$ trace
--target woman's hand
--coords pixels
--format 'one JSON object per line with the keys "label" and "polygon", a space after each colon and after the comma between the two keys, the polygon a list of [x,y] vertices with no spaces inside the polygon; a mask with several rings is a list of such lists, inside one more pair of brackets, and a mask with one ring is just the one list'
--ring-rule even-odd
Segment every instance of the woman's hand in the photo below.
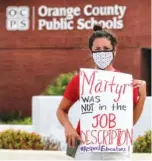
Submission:
{"label": "woman's hand", "polygon": [[138,89],[139,93],[139,97],[144,97],[142,98],[146,97],[146,82],[142,80],[133,80],[133,86],[134,88],[138,88],[139,90]]}
{"label": "woman's hand", "polygon": [[72,126],[68,125],[69,126],[65,127],[65,129],[66,143],[67,143],[69,147],[75,147],[76,140],[80,140],[81,143],[83,143],[82,139],[81,138],[76,131]]}
{"label": "woman's hand", "polygon": [[69,120],[68,113],[69,109],[72,107],[73,103],[73,102],[70,101],[64,97],[63,97],[59,106],[57,110],[57,117],[62,125],[64,126],[65,130],[66,142],[70,148],[71,146],[74,147],[75,145],[75,143],[76,139],[81,141],[82,143],[82,139],[81,138],[76,131],[72,126],[72,125]]}

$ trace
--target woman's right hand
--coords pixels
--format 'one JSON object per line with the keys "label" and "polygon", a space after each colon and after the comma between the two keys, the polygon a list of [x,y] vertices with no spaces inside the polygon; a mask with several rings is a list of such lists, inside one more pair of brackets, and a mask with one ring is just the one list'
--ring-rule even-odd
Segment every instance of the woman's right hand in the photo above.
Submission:
{"label": "woman's right hand", "polygon": [[67,143],[69,147],[73,147],[74,149],[76,141],[76,140],[80,140],[81,143],[83,143],[82,139],[78,134],[74,128],[70,125],[69,125],[65,127],[65,131],[66,143]]}

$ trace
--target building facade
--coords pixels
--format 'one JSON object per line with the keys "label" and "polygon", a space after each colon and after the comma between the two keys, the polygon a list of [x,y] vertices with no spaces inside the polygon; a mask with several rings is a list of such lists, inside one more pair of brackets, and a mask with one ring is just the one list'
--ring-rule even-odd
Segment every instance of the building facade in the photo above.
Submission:
{"label": "building facade", "polygon": [[0,80],[0,112],[3,112],[13,110],[21,111],[24,115],[31,115],[31,98],[36,95],[40,95],[52,80],[61,73],[71,72],[80,68],[81,67],[91,67],[90,63],[87,60],[91,53],[88,47],[88,41],[89,37],[92,33],[92,27],[95,22],[102,24],[104,28],[110,29],[116,33],[118,40],[117,55],[113,66],[121,71],[132,74],[135,79],[143,79],[147,81],[148,95],[150,95],[151,78],[151,54],[150,37],[151,33],[150,18],[150,0],[129,0],[125,1],[117,0],[109,0],[103,1],[93,0],[83,1],[79,0],[75,1],[67,0],[64,1],[60,0],[53,1],[47,0],[31,0],[33,1],[19,0],[12,1],[6,0],[2,0],[0,7],[0,60],[0,71],[1,75]]}

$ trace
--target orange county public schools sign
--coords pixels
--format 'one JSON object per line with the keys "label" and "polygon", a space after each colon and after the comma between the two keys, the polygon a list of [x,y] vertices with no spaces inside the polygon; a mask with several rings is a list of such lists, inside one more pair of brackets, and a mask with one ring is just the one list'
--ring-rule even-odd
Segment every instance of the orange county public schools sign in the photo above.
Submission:
{"label": "orange county public schools sign", "polygon": [[[127,6],[120,6],[116,4],[112,6],[95,6],[91,4],[87,4],[82,8],[78,7],[49,7],[44,5],[37,7],[39,8],[24,6],[8,6],[6,9],[6,29],[9,31],[14,31],[18,30],[23,31],[29,30],[30,28],[33,30],[75,30],[73,29],[82,30],[89,30],[93,28],[94,24],[100,24],[104,27],[102,28],[113,29],[122,29],[124,26],[123,18],[125,14]],[[108,19],[106,19],[106,16],[108,16]],[[104,16],[104,21],[103,19]]]}

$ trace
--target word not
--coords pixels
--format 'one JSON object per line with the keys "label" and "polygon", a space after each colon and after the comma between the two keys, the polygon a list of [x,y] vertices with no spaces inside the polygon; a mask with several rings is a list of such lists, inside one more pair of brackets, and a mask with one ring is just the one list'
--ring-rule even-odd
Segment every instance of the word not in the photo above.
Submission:
{"label": "word not", "polygon": [[109,145],[113,145],[114,143],[118,146],[127,145],[131,145],[132,143],[133,133],[133,129],[129,130],[129,129],[122,130],[124,129],[111,129],[107,130],[90,130],[82,131],[81,129],[81,136],[83,140],[86,145],[93,144],[98,144]]}
{"label": "word not", "polygon": [[[98,94],[104,92],[109,92],[113,93],[117,96],[114,100],[114,102],[118,102],[122,94],[125,94],[126,90],[131,87],[132,87],[132,86],[131,82],[130,84],[120,84],[116,83],[115,79],[117,78],[114,75],[111,81],[106,80],[102,80],[102,79],[96,82],[95,80],[97,71],[93,71],[91,75],[92,76],[87,76],[87,74],[83,71],[81,71],[82,81],[81,91],[81,95],[85,94],[84,93],[84,92],[88,92],[90,94]],[[87,88],[90,91],[86,91]],[[85,87],[88,86],[88,88]]]}
{"label": "word not", "polygon": [[123,147],[119,148],[121,147],[110,148],[104,145],[100,145],[95,147],[89,146],[83,146],[83,144],[80,148],[80,152],[89,152],[87,151],[91,152],[95,152],[106,151],[118,151],[116,152],[120,151],[118,152],[125,151],[126,151],[126,148],[121,148]]}
{"label": "word not", "polygon": [[95,104],[92,103],[90,104],[81,104],[81,109],[82,113],[80,114],[93,113],[93,105]]}

